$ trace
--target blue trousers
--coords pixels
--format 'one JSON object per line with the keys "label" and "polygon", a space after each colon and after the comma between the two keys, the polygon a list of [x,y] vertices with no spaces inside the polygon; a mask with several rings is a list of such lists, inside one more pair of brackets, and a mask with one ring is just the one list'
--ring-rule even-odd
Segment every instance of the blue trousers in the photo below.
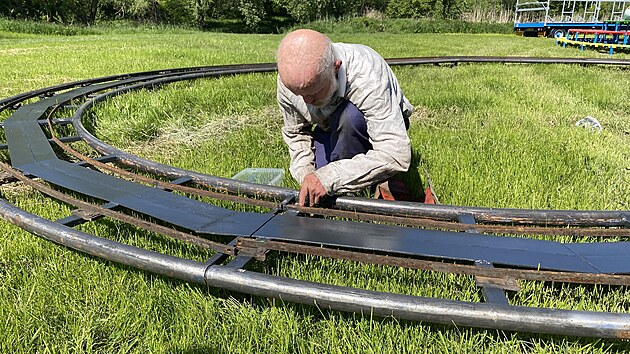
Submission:
{"label": "blue trousers", "polygon": [[316,169],[320,168],[331,162],[343,159],[349,159],[358,154],[365,153],[372,148],[367,131],[367,127],[363,113],[357,109],[355,105],[348,101],[346,101],[339,105],[329,119],[330,132],[322,131],[318,126],[313,132],[315,153],[315,164]]}

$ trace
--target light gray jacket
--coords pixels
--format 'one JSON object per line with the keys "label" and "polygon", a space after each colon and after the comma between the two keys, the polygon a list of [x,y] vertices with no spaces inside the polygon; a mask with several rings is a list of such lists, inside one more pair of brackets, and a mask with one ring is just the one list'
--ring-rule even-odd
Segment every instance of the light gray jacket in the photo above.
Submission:
{"label": "light gray jacket", "polygon": [[[297,96],[287,89],[278,77],[277,99],[284,119],[283,138],[288,146],[291,160],[290,171],[293,177],[301,183],[307,174],[314,172],[329,194],[358,191],[375,183],[388,178],[399,172],[407,172],[411,159],[411,149],[403,117],[410,117],[413,108],[400,89],[397,79],[389,66],[379,54],[367,46],[355,44],[334,43],[333,48],[336,60],[342,61],[337,77],[339,88],[328,106],[320,109],[305,103],[301,96]],[[329,117],[339,103],[339,97],[344,98],[354,104],[364,115],[367,125],[367,130],[373,149],[364,154],[357,155],[352,158],[332,162],[315,171],[312,137],[311,133],[313,125],[317,124],[322,130],[327,130]]]}

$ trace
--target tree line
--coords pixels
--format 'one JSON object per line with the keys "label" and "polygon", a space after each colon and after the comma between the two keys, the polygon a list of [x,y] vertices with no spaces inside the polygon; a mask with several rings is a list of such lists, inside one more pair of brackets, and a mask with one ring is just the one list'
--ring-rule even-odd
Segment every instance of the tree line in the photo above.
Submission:
{"label": "tree line", "polygon": [[511,11],[516,0],[1,0],[0,5],[0,16],[15,19],[37,20],[67,24],[91,25],[97,22],[122,19],[149,23],[194,26],[204,30],[212,21],[231,20],[240,20],[250,29],[255,29],[264,21],[276,18],[284,18],[293,23],[303,23],[318,19],[360,16],[370,12],[382,14],[392,18],[419,18],[462,19],[465,15],[475,11]]}

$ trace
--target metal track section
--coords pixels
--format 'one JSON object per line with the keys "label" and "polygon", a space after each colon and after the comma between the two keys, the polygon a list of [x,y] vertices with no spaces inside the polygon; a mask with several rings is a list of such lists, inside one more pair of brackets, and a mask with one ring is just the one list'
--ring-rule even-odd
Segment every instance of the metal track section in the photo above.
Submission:
{"label": "metal track section", "polygon": [[[495,233],[606,236],[630,236],[630,213],[626,211],[529,210],[484,208],[381,201],[351,197],[340,197],[327,200],[327,208],[302,208],[293,204],[298,192],[291,189],[247,183],[167,166],[132,155],[99,141],[82,125],[82,119],[96,103],[140,89],[155,89],[174,82],[248,73],[275,72],[274,63],[174,69],[109,76],[48,87],[0,100],[0,110],[13,111],[3,124],[11,165],[0,164],[7,181],[21,181],[49,196],[79,208],[69,216],[53,222],[23,211],[0,199],[0,217],[43,238],[85,253],[147,271],[206,286],[220,287],[233,291],[333,309],[438,323],[519,331],[615,338],[630,338],[630,314],[592,312],[510,306],[504,290],[518,291],[518,280],[546,281],[630,286],[630,242],[566,243],[500,236]],[[245,269],[253,260],[265,260],[267,253],[272,251],[305,254],[385,265],[475,276],[487,303],[474,303],[386,293],[321,284],[251,272]],[[71,226],[97,221],[104,216],[218,252],[205,263],[170,256],[126,245],[75,230]],[[391,65],[455,65],[473,63],[596,65],[629,67],[630,61],[590,59],[500,57],[436,57],[389,59]],[[269,209],[268,213],[237,212],[198,201],[192,195],[254,205]],[[70,121],[80,138],[103,156],[91,158],[73,149],[68,143],[76,140],[75,136],[57,136]],[[311,214],[377,222],[386,224],[311,218]],[[54,115],[60,109],[74,111],[71,120]],[[54,145],[64,150],[63,159]],[[224,265],[229,256],[237,256]]]}

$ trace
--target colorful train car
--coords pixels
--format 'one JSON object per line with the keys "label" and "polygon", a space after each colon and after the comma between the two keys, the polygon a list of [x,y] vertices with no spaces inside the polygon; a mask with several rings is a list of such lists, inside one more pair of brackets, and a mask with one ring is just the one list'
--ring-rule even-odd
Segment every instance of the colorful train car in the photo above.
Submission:
{"label": "colorful train car", "polygon": [[566,37],[569,29],[594,30],[609,30],[606,23],[622,23],[630,20],[630,0],[517,0],[514,21],[514,29],[517,34],[528,36]]}

